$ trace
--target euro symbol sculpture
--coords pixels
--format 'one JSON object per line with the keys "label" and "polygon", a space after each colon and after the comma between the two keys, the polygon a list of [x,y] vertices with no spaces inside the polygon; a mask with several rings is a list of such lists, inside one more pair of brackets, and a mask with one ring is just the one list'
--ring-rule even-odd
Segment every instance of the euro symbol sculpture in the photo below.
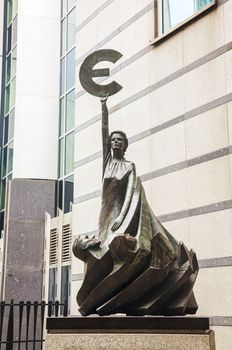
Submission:
{"label": "euro symbol sculpture", "polygon": [[89,93],[95,96],[101,97],[110,96],[119,92],[123,87],[114,81],[108,84],[104,85],[98,84],[92,80],[93,78],[100,77],[106,77],[110,75],[110,72],[108,68],[100,69],[93,69],[96,64],[103,61],[108,61],[112,63],[116,63],[123,55],[117,51],[110,49],[103,49],[94,52],[87,57],[82,64],[80,69],[79,76],[82,87]]}

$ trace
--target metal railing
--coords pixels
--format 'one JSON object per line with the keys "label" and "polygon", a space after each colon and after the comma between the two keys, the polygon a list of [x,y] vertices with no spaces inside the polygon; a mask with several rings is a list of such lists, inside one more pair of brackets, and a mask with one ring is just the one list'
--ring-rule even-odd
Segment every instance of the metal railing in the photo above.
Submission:
{"label": "metal railing", "polygon": [[39,301],[31,302],[29,301],[25,302],[21,301],[16,304],[12,299],[10,303],[0,302],[0,350],[42,350],[44,340],[44,328],[45,316],[50,317],[52,316],[57,317],[61,314],[63,316],[67,316],[67,300],[63,304],[58,301],[54,302],[50,301],[47,304],[45,301],[37,302]]}

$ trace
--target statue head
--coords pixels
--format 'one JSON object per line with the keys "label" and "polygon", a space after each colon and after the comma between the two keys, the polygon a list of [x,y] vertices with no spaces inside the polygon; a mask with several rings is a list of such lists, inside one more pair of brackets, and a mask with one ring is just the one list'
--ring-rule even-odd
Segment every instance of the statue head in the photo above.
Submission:
{"label": "statue head", "polygon": [[111,148],[113,151],[116,150],[120,150],[122,151],[122,155],[124,155],[128,146],[128,140],[126,135],[123,131],[117,130],[112,132],[111,131],[110,138],[110,142]]}

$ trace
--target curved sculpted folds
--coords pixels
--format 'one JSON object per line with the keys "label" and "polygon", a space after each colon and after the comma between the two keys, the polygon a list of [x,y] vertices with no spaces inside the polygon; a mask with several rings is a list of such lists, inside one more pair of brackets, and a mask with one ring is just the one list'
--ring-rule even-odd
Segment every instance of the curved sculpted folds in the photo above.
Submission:
{"label": "curved sculpted folds", "polygon": [[117,313],[124,313],[128,315],[177,315],[194,314],[197,310],[197,306],[193,292],[193,288],[199,269],[195,253],[191,250],[189,251],[182,242],[178,242],[162,225],[152,211],[147,201],[143,187],[140,180],[136,175],[135,165],[123,158],[128,144],[126,136],[123,132],[119,131],[108,134],[108,111],[106,105],[107,97],[101,100],[102,104],[103,167],[102,203],[99,224],[99,234],[98,238],[81,235],[75,240],[73,247],[74,255],[86,263],[84,281],[77,295],[77,301],[80,307],[79,311],[83,315],[95,314],[106,315]]}

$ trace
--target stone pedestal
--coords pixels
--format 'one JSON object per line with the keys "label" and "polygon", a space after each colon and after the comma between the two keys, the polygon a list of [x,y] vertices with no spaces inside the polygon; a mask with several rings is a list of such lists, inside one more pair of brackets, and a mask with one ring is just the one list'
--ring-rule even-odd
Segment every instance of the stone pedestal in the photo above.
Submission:
{"label": "stone pedestal", "polygon": [[47,319],[47,333],[45,345],[46,350],[215,350],[215,345],[214,332],[209,329],[209,318],[187,317],[116,317],[85,317],[53,318]]}

